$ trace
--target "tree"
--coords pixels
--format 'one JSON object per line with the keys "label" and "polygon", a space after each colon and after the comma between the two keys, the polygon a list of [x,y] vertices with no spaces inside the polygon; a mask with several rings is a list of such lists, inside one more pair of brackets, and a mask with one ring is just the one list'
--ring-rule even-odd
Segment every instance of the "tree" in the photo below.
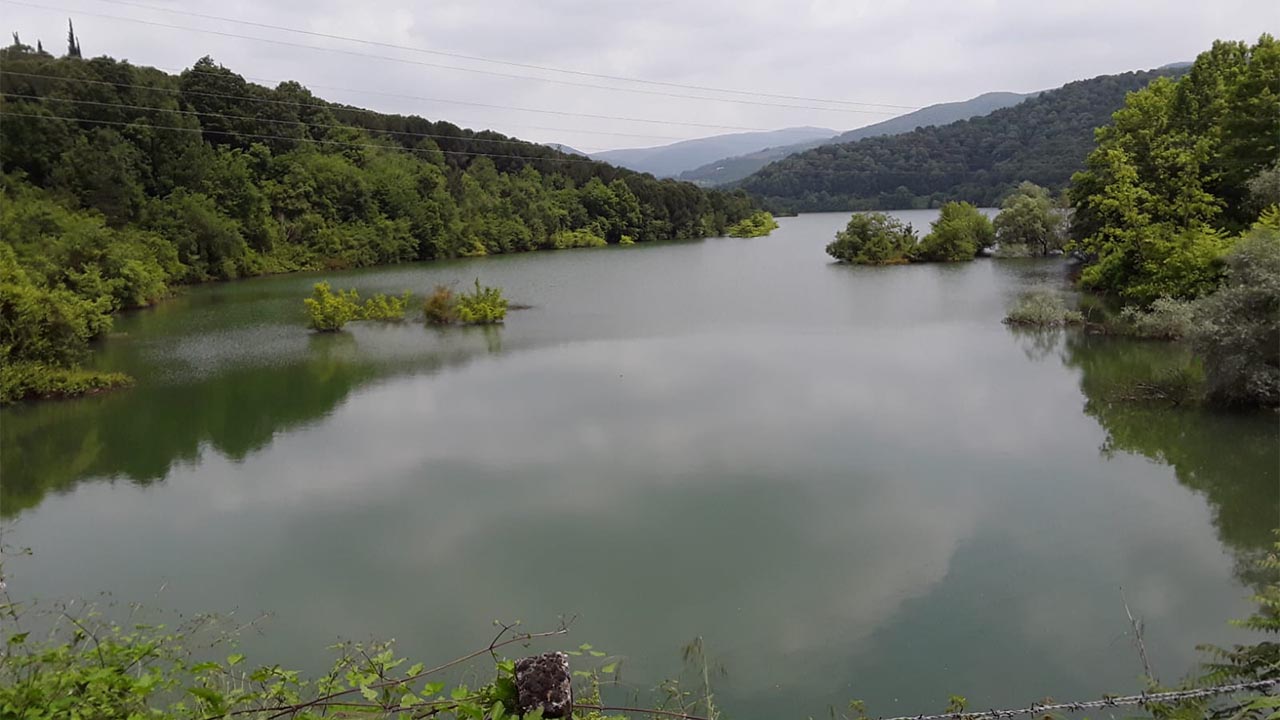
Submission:
{"label": "tree", "polygon": [[308,327],[319,332],[335,332],[341,330],[347,323],[360,317],[361,309],[357,292],[353,290],[333,292],[328,282],[321,282],[314,284],[312,296],[303,300],[308,314]]}
{"label": "tree", "polygon": [[1005,198],[1001,211],[994,220],[995,237],[1002,249],[1023,247],[1036,254],[1046,255],[1053,250],[1060,249],[1065,241],[1064,227],[1065,215],[1056,207],[1048,190],[1033,183],[1023,181],[1014,192]]}
{"label": "tree", "polygon": [[971,204],[962,202],[951,202],[943,205],[938,218],[931,224],[931,230],[910,253],[911,260],[938,262],[951,262],[972,260],[980,251],[995,243],[995,229],[992,221]]}
{"label": "tree", "polygon": [[1197,313],[1201,321],[1192,335],[1193,347],[1203,359],[1210,398],[1224,404],[1280,406],[1280,206],[1271,210],[1258,225],[1239,241],[1226,257],[1226,283],[1223,288],[1198,302]]}
{"label": "tree", "polygon": [[69,17],[68,22],[68,46],[67,57],[72,58],[81,58],[82,54],[78,38],[76,37],[71,19]]}
{"label": "tree", "polygon": [[842,262],[876,265],[907,263],[907,254],[915,246],[917,238],[911,226],[880,212],[854,213],[844,230],[837,233],[836,237],[826,248],[826,253]]}

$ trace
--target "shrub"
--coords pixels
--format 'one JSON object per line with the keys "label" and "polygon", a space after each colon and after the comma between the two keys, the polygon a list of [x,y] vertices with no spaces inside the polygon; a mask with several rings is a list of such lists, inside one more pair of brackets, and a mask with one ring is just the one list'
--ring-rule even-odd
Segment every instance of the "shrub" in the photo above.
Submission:
{"label": "shrub", "polygon": [[1226,257],[1227,284],[1215,293],[1197,302],[1197,324],[1191,338],[1197,354],[1203,357],[1209,398],[1218,404],[1280,406],[1280,211],[1265,213],[1262,221],[1243,237]]}
{"label": "shrub", "polygon": [[403,320],[411,295],[408,291],[398,297],[378,294],[372,296],[365,301],[360,313],[360,318],[366,320],[373,320],[388,321]]}
{"label": "shrub", "polygon": [[778,228],[778,223],[768,211],[758,211],[728,228],[727,234],[733,237],[744,238],[768,236],[772,230]]}
{"label": "shrub", "polygon": [[1002,202],[1002,209],[993,222],[996,237],[1004,256],[1011,256],[1035,254],[1046,255],[1052,250],[1061,248],[1065,240],[1064,230],[1065,218],[1063,212],[1056,208],[1048,190],[1029,182],[1024,182]]}
{"label": "shrub", "polygon": [[490,325],[501,322],[507,315],[507,298],[502,296],[502,288],[481,286],[480,278],[476,278],[475,291],[461,293],[458,297],[458,320],[469,325]]}
{"label": "shrub", "polygon": [[1080,312],[1068,308],[1060,296],[1050,291],[1038,290],[1023,295],[1004,319],[1004,323],[1045,327],[1077,324],[1084,323],[1084,317]]}
{"label": "shrub", "polygon": [[607,245],[605,238],[585,229],[565,230],[555,232],[550,238],[550,246],[555,249],[585,248],[592,247],[603,247]]}
{"label": "shrub", "polygon": [[436,285],[433,291],[426,299],[424,303],[424,314],[426,321],[430,324],[445,325],[452,324],[458,321],[457,304],[457,299],[452,289],[444,285]]}
{"label": "shrub", "polygon": [[458,294],[457,299],[457,316],[460,321],[467,324],[494,324],[503,322],[508,306],[508,301],[504,298],[500,288],[481,286],[477,277],[473,292]]}
{"label": "shrub", "polygon": [[916,245],[916,236],[911,226],[903,223],[883,213],[872,212],[868,213],[855,213],[850,219],[845,229],[837,234],[835,240],[826,246],[826,253],[843,262],[876,265],[905,263],[908,251]]}
{"label": "shrub", "polygon": [[347,322],[357,319],[361,316],[358,294],[355,290],[333,292],[327,282],[321,282],[314,285],[312,297],[304,299],[308,314],[308,327],[321,332],[335,332],[342,329]]}
{"label": "shrub", "polygon": [[995,241],[995,231],[993,223],[974,206],[963,202],[948,202],[942,206],[939,218],[932,223],[931,230],[909,254],[910,259],[931,262],[951,262],[972,260],[980,250],[991,246]]}
{"label": "shrub", "polygon": [[1154,339],[1180,339],[1191,333],[1196,321],[1194,303],[1165,297],[1157,299],[1146,311],[1138,306],[1127,306],[1121,312],[1121,317],[1126,326],[1125,331],[1133,336]]}
{"label": "shrub", "polygon": [[37,362],[7,362],[0,366],[0,405],[24,400],[74,397],[130,385],[133,380],[125,374],[96,372],[75,368],[59,367]]}

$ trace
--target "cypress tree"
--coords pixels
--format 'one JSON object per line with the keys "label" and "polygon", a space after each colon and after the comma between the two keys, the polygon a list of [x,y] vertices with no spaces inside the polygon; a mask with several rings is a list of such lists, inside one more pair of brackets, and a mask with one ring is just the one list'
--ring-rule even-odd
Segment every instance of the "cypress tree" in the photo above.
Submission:
{"label": "cypress tree", "polygon": [[69,29],[68,32],[68,49],[67,56],[74,58],[82,58],[81,49],[78,40],[75,35],[73,25],[71,20],[69,17],[68,22]]}

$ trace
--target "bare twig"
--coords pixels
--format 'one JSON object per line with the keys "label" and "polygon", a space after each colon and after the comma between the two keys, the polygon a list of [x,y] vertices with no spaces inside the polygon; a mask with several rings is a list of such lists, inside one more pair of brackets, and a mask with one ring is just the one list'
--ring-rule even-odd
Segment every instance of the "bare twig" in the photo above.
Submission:
{"label": "bare twig", "polygon": [[1152,670],[1146,650],[1142,634],[1143,630],[1143,624],[1140,619],[1136,619],[1132,613],[1125,597],[1123,587],[1121,587],[1120,591],[1125,610],[1134,632],[1134,640],[1138,650],[1141,661],[1143,665],[1146,678],[1151,682],[1158,684],[1158,680]]}
{"label": "bare twig", "polygon": [[[574,617],[555,630],[532,633],[520,633],[501,641],[502,633],[495,637],[488,646],[450,661],[402,679],[386,680],[367,686],[372,689],[379,689],[407,684],[466,662],[486,653],[491,653],[497,649],[512,644],[530,641],[536,639],[567,634]],[[266,720],[274,720],[309,708],[322,706],[327,702],[361,691],[358,687],[334,692],[301,703],[262,708],[258,708],[254,712],[273,713],[267,716]],[[218,720],[221,716],[205,718],[207,720]]]}

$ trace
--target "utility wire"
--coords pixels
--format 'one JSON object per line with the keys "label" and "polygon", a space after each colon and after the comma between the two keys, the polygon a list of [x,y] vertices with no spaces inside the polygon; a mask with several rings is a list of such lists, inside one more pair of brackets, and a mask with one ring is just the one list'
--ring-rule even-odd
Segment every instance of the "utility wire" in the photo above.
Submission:
{"label": "utility wire", "polygon": [[[673,136],[640,134],[528,125],[517,123],[519,127],[540,130],[573,133],[580,133],[678,141],[701,138],[692,138]],[[405,99],[430,101],[431,99],[407,94],[309,83],[294,80],[307,88]],[[167,71],[175,75],[186,73],[216,77],[224,77],[219,73],[197,70],[193,68],[176,68],[160,66],[149,66]],[[288,81],[257,76],[239,75],[244,79],[267,85],[277,85]],[[347,111],[366,112],[381,115],[390,115],[397,114],[352,107],[344,104],[331,102],[331,105]]]}
{"label": "utility wire", "polygon": [[84,15],[106,19],[185,31],[209,34],[285,46],[414,65],[514,79],[647,95],[784,108],[847,113],[855,113],[891,116],[901,114],[900,109],[885,109],[877,110],[793,105],[714,97],[683,95],[659,91],[613,87],[472,68],[463,67],[327,47],[187,26],[178,25],[122,16],[91,12],[16,0],[0,0],[5,3],[38,9]]}
{"label": "utility wire", "polygon": [[194,111],[110,102],[64,98],[52,96],[41,96],[7,92],[2,92],[3,96],[27,100],[62,102],[85,105],[172,113],[182,115],[283,124],[326,129],[357,129],[372,133],[414,137],[518,145],[523,146],[540,145],[529,141],[489,139],[480,137],[379,129],[340,124],[317,123],[212,112]]}
{"label": "utility wire", "polygon": [[[765,128],[670,121],[603,115],[518,107],[438,98],[420,97],[416,99],[432,102],[556,115],[563,116],[645,123],[660,125],[677,125],[706,128],[757,131],[769,131]],[[115,82],[11,71],[0,69],[0,74],[9,74],[17,76],[40,77],[49,79],[102,84],[149,89],[160,89]],[[283,101],[222,94],[191,91],[185,91],[185,94],[202,95],[231,99],[256,100],[281,104],[299,104]],[[164,89],[168,93],[181,91]],[[315,105],[319,107],[335,107],[331,104],[327,106]],[[12,2],[12,0],[0,0],[0,2]]]}
{"label": "utility wire", "polygon": [[358,43],[367,45],[480,62],[588,77],[666,87],[779,99],[907,110],[920,109],[914,106],[884,103],[797,96],[659,81],[633,77],[612,75],[528,63],[524,63],[410,46],[264,23],[161,7],[127,0],[96,0],[103,3],[133,7],[172,14],[244,25],[310,36]]}
{"label": "utility wire", "polygon": [[[3,111],[0,116],[88,123],[96,124],[204,134],[221,135],[230,137],[288,141],[358,148],[372,148],[390,151],[402,150],[411,152],[440,153],[458,155],[497,158],[505,158],[538,161],[607,165],[607,163],[584,158],[545,157],[464,151],[411,148],[373,143],[354,143],[342,141],[322,140],[275,135],[246,133],[198,128],[189,128],[123,121],[117,121],[22,113]],[[548,152],[560,152],[548,147]]]}

